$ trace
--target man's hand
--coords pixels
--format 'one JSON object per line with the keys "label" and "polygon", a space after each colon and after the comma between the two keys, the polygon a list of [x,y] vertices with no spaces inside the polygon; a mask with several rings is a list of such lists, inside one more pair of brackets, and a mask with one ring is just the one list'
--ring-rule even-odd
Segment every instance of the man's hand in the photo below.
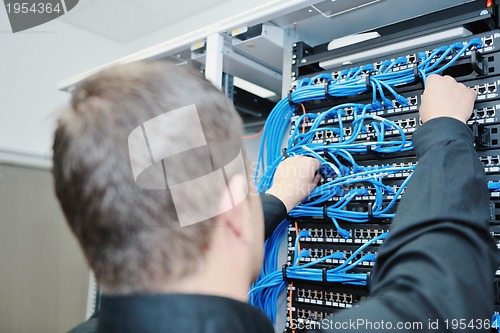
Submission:
{"label": "man's hand", "polygon": [[283,160],[278,166],[275,173],[272,187],[265,193],[272,194],[282,201],[288,212],[302,200],[307,197],[316,186],[321,176],[317,172],[320,166],[320,162],[316,159],[310,157],[300,156],[296,156]]}
{"label": "man's hand", "polygon": [[442,77],[434,74],[428,76],[426,87],[423,94],[420,110],[420,117],[423,123],[429,120],[440,117],[449,117],[457,119],[465,124],[470,117],[472,112],[476,94],[475,90],[469,88],[462,84],[457,82],[454,78],[447,76]]}

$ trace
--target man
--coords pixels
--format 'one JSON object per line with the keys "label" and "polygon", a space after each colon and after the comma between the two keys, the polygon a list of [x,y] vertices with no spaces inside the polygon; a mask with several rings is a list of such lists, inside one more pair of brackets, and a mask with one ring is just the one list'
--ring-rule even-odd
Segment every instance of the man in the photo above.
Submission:
{"label": "man", "polygon": [[[106,70],[88,79],[74,90],[70,106],[60,118],[54,141],[54,172],[56,192],[69,224],[77,238],[103,292],[100,315],[78,328],[74,332],[273,332],[272,324],[260,311],[245,303],[249,286],[261,269],[264,234],[268,236],[289,210],[310,193],[317,182],[318,161],[307,157],[288,158],[278,167],[272,188],[259,199],[250,183],[248,168],[226,168],[242,150],[242,123],[228,100],[207,81],[183,67],[172,67],[160,62],[139,62]],[[372,298],[355,309],[343,312],[331,319],[338,321],[360,318],[395,321],[473,318],[482,320],[490,317],[492,309],[492,282],[495,250],[488,232],[488,196],[483,171],[473,147],[471,134],[464,122],[470,117],[475,93],[451,78],[430,76],[420,112],[424,125],[415,133],[414,143],[419,163],[402,201],[389,238],[381,249],[372,281]],[[224,182],[210,180],[184,192],[178,192],[179,185],[217,173],[224,169]],[[179,121],[162,128],[152,136],[150,121],[166,118]],[[144,152],[131,147],[132,133],[140,133],[146,142]],[[178,110],[193,105],[189,111],[200,119],[186,123]],[[143,152],[156,167],[137,167],[140,161],[133,156]],[[177,150],[177,154],[163,154],[161,160],[154,155],[160,150]],[[203,129],[204,145],[200,144],[194,127]],[[180,153],[184,140],[197,148]],[[205,221],[197,221],[196,216],[206,216]],[[437,331],[449,330],[441,325]]]}

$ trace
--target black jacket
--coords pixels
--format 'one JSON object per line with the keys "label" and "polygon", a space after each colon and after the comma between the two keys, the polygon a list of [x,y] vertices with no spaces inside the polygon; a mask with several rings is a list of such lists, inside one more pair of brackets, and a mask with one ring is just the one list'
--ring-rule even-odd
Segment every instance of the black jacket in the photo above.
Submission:
{"label": "black jacket", "polygon": [[[474,149],[472,134],[465,124],[450,118],[439,118],[428,122],[417,130],[412,137],[419,163],[399,205],[390,235],[384,242],[378,255],[371,282],[371,299],[356,307],[342,312],[321,323],[323,328],[307,332],[366,332],[378,327],[381,332],[391,327],[391,332],[440,332],[451,331],[453,324],[461,325],[463,319],[470,325],[470,319],[476,319],[474,330],[468,325],[464,331],[474,332],[489,331],[477,328],[489,319],[493,311],[493,278],[496,267],[496,248],[489,232],[489,197],[483,168]],[[99,332],[113,333],[162,332],[202,332],[207,333],[232,332],[272,333],[272,325],[259,311],[244,303],[213,296],[189,295],[135,295],[117,297],[103,296],[100,319],[93,318],[70,333],[93,332],[99,325]],[[262,195],[266,225],[267,238],[286,215],[286,209],[278,199],[270,195]],[[400,323],[414,326],[409,330],[397,329]]]}
{"label": "black jacket", "polygon": [[[394,330],[390,332],[440,332],[451,331],[453,320],[458,320],[458,326],[463,328],[462,322],[470,323],[473,318],[475,327],[467,326],[462,332],[490,332],[479,328],[483,322],[491,319],[494,299],[493,280],[497,264],[497,250],[489,231],[489,197],[484,169],[474,149],[472,133],[466,125],[452,118],[439,118],[427,122],[414,133],[412,139],[418,160],[418,164],[401,200],[389,235],[379,251],[372,276],[371,298],[363,304],[348,311],[341,312],[331,319],[340,322],[348,322],[360,318],[368,322],[391,322],[393,328],[399,323],[421,322],[424,329]],[[364,332],[363,327],[351,327],[341,332]],[[437,321],[438,325],[430,329],[428,325]],[[324,330],[331,333],[335,330]]]}

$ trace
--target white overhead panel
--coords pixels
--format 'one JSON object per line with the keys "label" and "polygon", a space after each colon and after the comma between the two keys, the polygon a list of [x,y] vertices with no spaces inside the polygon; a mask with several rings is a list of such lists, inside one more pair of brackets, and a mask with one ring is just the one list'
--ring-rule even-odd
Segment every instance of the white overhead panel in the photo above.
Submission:
{"label": "white overhead panel", "polygon": [[[252,83],[269,90],[279,95],[281,94],[281,83],[282,77],[280,73],[269,68],[234,51],[230,42],[226,40],[223,50],[223,72],[235,76],[242,78]],[[192,60],[206,65],[206,52],[196,52],[196,49],[192,54]]]}
{"label": "white overhead panel", "polygon": [[337,0],[333,0],[329,1],[325,1],[315,5],[311,5],[311,7],[325,17],[329,18],[348,13],[348,12],[359,9],[363,7],[371,5],[381,1],[382,0],[369,0],[371,1],[363,0],[343,0],[345,1]]}
{"label": "white overhead panel", "polygon": [[301,40],[312,46],[330,42],[333,39],[368,31],[430,13],[466,3],[475,0],[421,0],[417,1],[403,0],[382,0],[378,1],[370,0],[325,0],[320,2],[279,17],[270,22],[282,28],[292,28],[295,24],[295,31]]}
{"label": "white overhead panel", "polygon": [[[263,4],[224,19],[204,27],[179,36],[119,59],[87,71],[62,80],[58,84],[58,89],[65,90],[71,90],[78,82],[103,69],[116,64],[122,64],[145,59],[163,59],[170,56],[175,56],[179,53],[189,48],[190,44],[203,39],[212,34],[231,30],[236,27],[247,26],[251,26],[274,19],[278,17],[298,10],[312,4],[320,2],[320,0],[272,0]],[[273,82],[269,84],[274,92],[280,92],[281,88],[276,90],[274,84],[274,74],[265,77],[273,77]],[[89,8],[97,3],[97,0],[85,0],[95,2],[92,4],[87,4],[83,9]],[[116,2],[119,8],[125,1],[113,0],[109,0]],[[108,16],[107,19],[114,23],[114,20]],[[88,22],[92,22],[93,18],[87,18]],[[124,36],[118,34],[117,38],[124,38]],[[177,2],[171,7],[175,10]],[[66,16],[70,17],[71,12]],[[127,23],[131,24],[133,20]],[[84,21],[79,23],[83,25]],[[275,71],[270,70],[272,74]]]}
{"label": "white overhead panel", "polygon": [[115,0],[98,1],[92,0],[85,0],[84,3],[90,1],[81,9],[79,5],[75,7],[76,8],[60,18],[65,22],[99,35],[121,43],[127,42],[144,35],[159,29],[166,25],[164,17],[158,13],[147,9],[131,1]]}
{"label": "white overhead panel", "polygon": [[424,36],[415,38],[376,48],[344,56],[319,62],[320,67],[327,70],[345,65],[349,65],[356,62],[365,61],[393,53],[411,49],[438,42],[460,37],[470,36],[472,33],[468,30],[462,27],[459,27],[447,30]]}
{"label": "white overhead panel", "polygon": [[[201,1],[185,0],[180,1],[178,0],[120,0],[120,2],[127,2],[133,3],[153,13],[156,13],[164,18],[164,25],[168,26],[181,21],[189,17],[194,16],[203,12],[208,9],[228,2],[232,0],[205,0]],[[88,0],[81,0],[86,1]]]}
{"label": "white overhead panel", "polygon": [[281,28],[267,22],[251,28],[258,30],[252,34],[248,35],[248,30],[241,34],[233,34],[233,43],[234,49],[238,52],[251,57],[265,64],[275,70],[281,72],[283,64],[283,54],[284,32]]}
{"label": "white overhead panel", "polygon": [[216,6],[232,0],[205,0],[201,2],[188,1],[160,0],[81,0],[76,8],[60,18],[61,20],[93,33],[120,43],[127,43],[181,21],[189,17],[199,13],[208,8]]}

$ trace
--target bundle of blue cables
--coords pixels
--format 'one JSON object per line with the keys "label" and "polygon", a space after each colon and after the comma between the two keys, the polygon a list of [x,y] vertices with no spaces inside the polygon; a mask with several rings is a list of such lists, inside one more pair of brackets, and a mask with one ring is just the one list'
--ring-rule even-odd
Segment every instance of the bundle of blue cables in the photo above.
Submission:
{"label": "bundle of blue cables", "polygon": [[[259,307],[264,310],[269,317],[275,322],[276,318],[276,306],[279,295],[286,289],[287,279],[349,284],[354,285],[367,285],[367,273],[347,273],[352,269],[362,262],[370,261],[371,262],[375,261],[375,255],[371,254],[362,255],[359,259],[355,259],[365,248],[387,237],[388,233],[384,233],[364,244],[355,251],[346,259],[344,253],[340,251],[300,266],[298,264],[300,257],[309,257],[309,253],[305,250],[298,253],[298,244],[301,238],[308,235],[301,232],[296,238],[295,247],[295,261],[293,265],[285,268],[284,270],[276,270],[268,274],[261,276],[252,287],[249,295],[250,303]],[[322,269],[313,267],[324,262],[329,259],[345,260],[342,264],[325,272]],[[323,280],[326,275],[326,281]],[[282,273],[285,272],[286,277]]]}
{"label": "bundle of blue cables", "polygon": [[[427,75],[442,73],[468,52],[482,46],[481,39],[473,39],[466,43],[457,43],[417,54],[416,69],[409,66],[405,69],[395,70],[398,66],[406,65],[406,57],[383,61],[378,65],[371,64],[342,71],[336,75],[323,73],[297,82],[296,89],[278,103],[270,114],[264,128],[255,178],[259,192],[263,193],[271,187],[275,171],[281,161],[290,156],[300,155],[314,157],[321,162],[320,170],[323,180],[304,201],[289,212],[289,219],[299,219],[305,217],[322,217],[330,221],[342,237],[350,238],[350,232],[342,228],[337,221],[349,223],[367,223],[371,218],[390,219],[394,217],[393,209],[410,179],[415,166],[384,166],[370,167],[359,165],[352,155],[373,152],[380,154],[388,154],[408,151],[413,149],[411,141],[407,140],[405,131],[394,122],[376,115],[377,111],[393,107],[393,98],[403,107],[408,105],[408,100],[396,92],[393,87],[412,83],[419,78],[425,84]],[[287,280],[301,280],[359,285],[366,285],[366,274],[348,272],[362,262],[375,260],[375,254],[367,254],[355,259],[366,247],[386,237],[386,233],[372,239],[346,258],[340,251],[303,265],[299,265],[300,258],[310,256],[309,250],[299,251],[298,244],[300,239],[307,236],[307,230],[302,230],[296,237],[293,264],[282,270],[278,265],[278,245],[287,232],[290,221],[284,220],[265,243],[265,261],[260,275],[250,291],[250,303],[263,309],[274,322],[276,318],[276,304],[279,296],[286,288]],[[370,91],[372,96],[370,104],[346,103],[334,106],[322,113],[306,113],[304,105],[302,115],[296,115],[296,106],[302,103],[336,97],[354,96]],[[369,194],[374,198],[370,213],[349,209],[352,202]],[[346,259],[343,263],[326,271],[326,282],[324,272],[317,266],[329,259]],[[397,189],[384,183],[385,178],[404,173],[405,178]],[[332,133],[336,140],[325,145],[317,139],[318,133]],[[292,129],[283,154],[281,148],[287,129],[292,122]],[[359,140],[370,131],[372,140]],[[491,190],[499,190],[500,186],[496,183],[489,186]],[[350,118],[346,117],[348,110]],[[386,133],[391,133],[390,139]]]}
{"label": "bundle of blue cables", "polygon": [[[330,97],[342,97],[358,95],[368,91],[371,87],[372,95],[371,105],[365,106],[368,113],[392,106],[392,101],[385,96],[384,89],[389,93],[403,106],[409,105],[407,99],[397,93],[393,87],[413,83],[418,79],[425,80],[428,75],[441,73],[451,66],[469,51],[482,46],[482,40],[475,38],[465,44],[457,43],[448,46],[437,48],[430,52],[420,52],[417,56],[419,62],[417,66],[420,78],[415,77],[413,68],[409,68],[392,72],[393,67],[405,64],[406,57],[383,61],[377,69],[371,64],[342,71],[338,77],[334,79],[331,74],[321,74],[316,77],[299,81],[295,91],[291,92],[289,98],[284,98],[278,102],[270,114],[264,127],[256,173],[256,180],[260,174],[265,174],[269,168],[273,168],[281,154],[281,143],[291,119],[295,112],[295,105],[305,102],[319,100],[324,100]],[[369,81],[370,87],[366,84],[366,73],[370,73]],[[324,84],[313,84],[319,81],[328,84],[326,91]],[[380,97],[381,103],[377,98],[377,93]]]}

